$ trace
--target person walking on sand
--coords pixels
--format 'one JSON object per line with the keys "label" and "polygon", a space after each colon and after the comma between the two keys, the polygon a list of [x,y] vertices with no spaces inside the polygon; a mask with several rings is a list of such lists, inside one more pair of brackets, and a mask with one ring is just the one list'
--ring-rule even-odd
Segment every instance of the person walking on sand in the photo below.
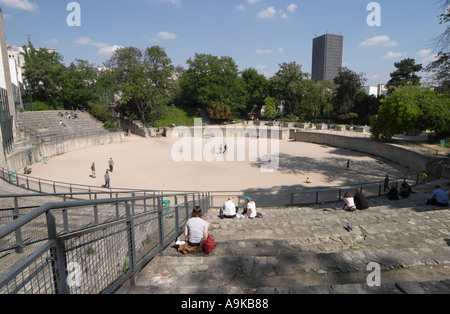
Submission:
{"label": "person walking on sand", "polygon": [[110,158],[109,162],[108,160],[109,168],[109,170],[112,174],[114,166],[114,162],[112,158]]}
{"label": "person walking on sand", "polygon": [[105,183],[104,187],[106,188],[110,188],[110,177],[109,172],[107,169],[106,172],[104,176]]}
{"label": "person walking on sand", "polygon": [[91,166],[92,176],[92,178],[96,178],[96,174],[95,163],[93,162]]}

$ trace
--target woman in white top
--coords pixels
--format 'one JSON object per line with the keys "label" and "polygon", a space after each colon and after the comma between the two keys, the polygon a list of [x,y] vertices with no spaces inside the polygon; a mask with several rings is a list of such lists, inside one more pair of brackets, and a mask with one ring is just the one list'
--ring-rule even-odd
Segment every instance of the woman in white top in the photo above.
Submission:
{"label": "woman in white top", "polygon": [[198,206],[192,211],[192,218],[186,223],[185,232],[184,234],[190,246],[199,246],[202,241],[207,239],[209,235],[208,232],[210,224],[202,219],[202,209]]}
{"label": "woman in white top", "polygon": [[356,210],[356,207],[353,196],[352,195],[350,192],[346,192],[344,196],[344,200],[343,209],[347,211],[352,211]]}
{"label": "woman in white top", "polygon": [[257,215],[256,209],[256,205],[254,201],[249,197],[248,196],[243,199],[247,202],[247,206],[246,219],[252,219],[256,217]]}
{"label": "woman in white top", "polygon": [[232,197],[229,197],[227,201],[225,202],[223,206],[223,210],[221,211],[221,215],[225,218],[235,218],[236,216],[236,207],[234,203],[234,201]]}

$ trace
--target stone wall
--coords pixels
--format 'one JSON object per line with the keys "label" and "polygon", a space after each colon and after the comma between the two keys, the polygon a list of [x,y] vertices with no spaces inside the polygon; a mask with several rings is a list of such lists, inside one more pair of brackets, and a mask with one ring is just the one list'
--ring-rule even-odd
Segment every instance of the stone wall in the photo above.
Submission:
{"label": "stone wall", "polygon": [[327,134],[316,132],[311,132],[293,131],[291,128],[290,137],[296,141],[297,141],[328,145],[333,147],[346,148],[368,154],[382,157],[401,165],[408,167],[412,170],[419,172],[432,169],[439,167],[449,159],[443,156],[435,156],[416,151],[399,145],[388,144],[368,138],[362,138],[345,136],[333,134]]}
{"label": "stone wall", "polygon": [[11,171],[21,171],[24,167],[34,163],[42,162],[45,157],[49,158],[85,148],[116,143],[120,143],[123,139],[123,132],[115,132],[113,133],[108,133],[87,137],[72,139],[60,142],[44,143],[37,147],[31,148],[8,157],[7,162],[7,169]]}
{"label": "stone wall", "polygon": [[[254,136],[268,138],[272,138],[272,127],[270,126],[267,127],[234,125],[222,126],[214,125],[216,126],[196,127],[183,127],[167,128],[165,129],[164,136],[171,138],[177,138],[182,137],[187,135],[192,137],[194,133],[194,130],[201,132],[202,137],[203,136],[207,135],[212,137],[217,136],[221,136],[225,137],[234,136],[240,137],[239,136],[245,137]],[[290,130],[287,128],[278,128],[278,135],[277,137],[281,140],[285,140],[289,139],[290,134]],[[265,130],[267,132],[261,132],[261,130]]]}

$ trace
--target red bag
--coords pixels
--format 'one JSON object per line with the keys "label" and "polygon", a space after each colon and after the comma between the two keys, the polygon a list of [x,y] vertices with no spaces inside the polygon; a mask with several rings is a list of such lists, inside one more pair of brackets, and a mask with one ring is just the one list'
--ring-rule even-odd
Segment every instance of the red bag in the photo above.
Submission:
{"label": "red bag", "polygon": [[205,254],[210,254],[214,249],[217,245],[214,241],[213,237],[210,234],[209,236],[205,242],[204,242],[203,246],[203,250]]}

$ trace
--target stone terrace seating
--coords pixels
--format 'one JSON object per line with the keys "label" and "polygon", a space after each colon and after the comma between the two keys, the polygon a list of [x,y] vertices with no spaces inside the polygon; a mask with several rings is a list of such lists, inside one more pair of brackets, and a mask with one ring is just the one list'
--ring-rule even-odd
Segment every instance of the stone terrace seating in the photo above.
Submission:
{"label": "stone terrace seating", "polygon": [[[370,209],[364,211],[348,212],[341,210],[342,203],[316,205],[309,207],[261,208],[264,218],[251,220],[222,220],[218,217],[219,209],[213,209],[203,218],[211,223],[210,233],[214,235],[218,246],[211,254],[182,255],[171,247],[167,248],[162,256],[155,258],[136,278],[136,286],[123,286],[118,294],[147,293],[242,294],[379,293],[450,293],[450,209],[424,205],[435,183],[416,187],[412,198],[392,202],[383,197],[370,199]],[[372,261],[381,265],[381,287],[369,287],[367,280],[370,273],[367,268]],[[352,226],[353,231],[346,231],[347,223]]]}
{"label": "stone terrace seating", "polygon": [[[34,137],[42,140],[43,141],[60,140],[72,137],[80,137],[88,135],[103,133],[108,132],[103,128],[103,124],[94,118],[89,113],[83,112],[84,113],[78,112],[78,119],[70,119],[58,116],[59,112],[64,113],[66,111],[38,111],[36,112],[20,112],[18,116],[19,129],[24,131]],[[61,120],[66,126],[60,125]]]}

